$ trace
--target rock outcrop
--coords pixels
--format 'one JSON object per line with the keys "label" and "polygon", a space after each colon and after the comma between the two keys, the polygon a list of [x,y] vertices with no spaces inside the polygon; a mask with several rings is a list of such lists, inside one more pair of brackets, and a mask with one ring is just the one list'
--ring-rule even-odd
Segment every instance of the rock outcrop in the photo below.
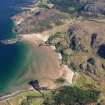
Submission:
{"label": "rock outcrop", "polygon": [[[68,52],[70,52],[69,57],[66,59],[69,65],[72,61],[73,63],[73,64],[77,65],[76,69],[81,71],[92,76],[92,77],[97,78],[101,76],[103,79],[103,77],[105,74],[104,70],[105,70],[104,60],[105,58],[105,34],[104,32],[105,28],[104,23],[101,23],[93,21],[89,21],[83,20],[85,21],[78,21],[73,23],[68,30],[65,36],[66,41],[68,46]],[[67,52],[66,54],[68,54]],[[71,65],[70,66],[71,68]]]}
{"label": "rock outcrop", "polygon": [[97,33],[93,33],[91,39],[91,46],[92,48],[96,48],[97,46]]}
{"label": "rock outcrop", "polygon": [[89,63],[93,65],[95,65],[96,62],[94,58],[90,58],[86,61]]}
{"label": "rock outcrop", "polygon": [[75,51],[79,51],[82,50],[81,47],[81,43],[79,38],[76,34],[76,31],[74,27],[73,26],[71,27],[70,28],[67,33],[66,38],[68,45],[69,43],[69,48],[70,48]]}
{"label": "rock outcrop", "polygon": [[78,15],[82,15],[87,16],[96,17],[100,15],[105,15],[105,0],[76,0],[77,8],[77,13]]}
{"label": "rock outcrop", "polygon": [[105,64],[103,62],[102,67],[105,71]]}
{"label": "rock outcrop", "polygon": [[89,58],[88,60],[81,64],[79,66],[82,71],[86,73],[94,74],[95,76],[96,72],[95,59],[93,58]]}

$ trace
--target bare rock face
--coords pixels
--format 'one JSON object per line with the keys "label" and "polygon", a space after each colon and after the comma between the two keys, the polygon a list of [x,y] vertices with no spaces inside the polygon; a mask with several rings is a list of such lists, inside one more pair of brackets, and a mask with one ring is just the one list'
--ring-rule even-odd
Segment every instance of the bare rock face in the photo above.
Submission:
{"label": "bare rock face", "polygon": [[86,61],[89,63],[93,65],[95,65],[96,62],[94,58],[90,58]]}
{"label": "bare rock face", "polygon": [[95,69],[96,69],[95,66],[91,65],[92,64],[87,63],[87,70],[89,73],[96,74]]}
{"label": "bare rock face", "polygon": [[83,21],[75,21],[70,27],[65,37],[66,39],[66,41],[69,47],[68,49],[70,49],[72,53],[68,62],[73,62],[76,66],[77,64],[77,69],[86,74],[95,79],[103,79],[105,75],[105,60],[104,62],[105,56],[105,31],[104,33],[105,27],[105,23],[93,21],[85,20],[81,20]]}
{"label": "bare rock face", "polygon": [[70,48],[77,51],[80,51],[81,47],[80,49],[80,43],[79,39],[75,36],[71,38]]}
{"label": "bare rock face", "polygon": [[72,27],[74,26],[70,27],[70,29],[69,29],[67,34],[66,39],[69,45],[69,49],[70,48],[75,51],[79,51],[82,50],[81,47],[81,43],[79,37],[78,38],[75,32],[76,31],[74,27]]}

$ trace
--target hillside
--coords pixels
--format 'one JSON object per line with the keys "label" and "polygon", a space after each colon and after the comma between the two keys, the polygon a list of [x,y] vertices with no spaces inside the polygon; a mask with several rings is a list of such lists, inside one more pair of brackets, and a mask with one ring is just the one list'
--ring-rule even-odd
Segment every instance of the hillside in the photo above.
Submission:
{"label": "hillside", "polygon": [[[72,85],[67,83],[68,84],[61,85],[65,82],[65,78],[57,78],[55,82],[59,84],[60,86],[61,87],[49,90],[42,90],[45,95],[44,99],[38,98],[42,100],[37,104],[33,101],[36,101],[36,98],[31,97],[29,103],[27,100],[27,96],[29,95],[24,95],[24,99],[20,101],[20,98],[19,101],[20,103],[17,105],[73,105],[105,105],[105,17],[105,0],[45,0],[40,0],[37,4],[30,8],[29,8],[22,12],[12,17],[13,20],[15,25],[13,30],[16,34],[18,38],[19,34],[21,36],[26,34],[31,35],[38,33],[44,37],[47,35],[49,36],[48,40],[44,43],[45,45],[42,49],[42,53],[46,49],[50,47],[48,46],[55,46],[55,52],[59,53],[61,54],[62,58],[61,60],[60,58],[60,63],[68,66],[69,68],[74,74],[72,82]],[[43,73],[43,75],[49,77],[50,79],[50,72],[53,76],[53,80],[55,79],[54,75],[58,76],[59,72],[55,68],[54,72],[51,68],[51,71],[47,69],[46,71],[47,75]],[[52,57],[54,53],[50,53],[50,57],[54,61],[57,59]],[[48,62],[48,63],[53,69],[53,65]],[[40,76],[42,76],[43,69],[41,69],[42,71]],[[16,97],[12,100],[14,100],[18,97]],[[11,104],[11,100],[8,102]],[[57,61],[53,63],[56,64]],[[1,105],[6,105],[4,104],[0,104]],[[31,39],[34,40],[34,38]],[[68,72],[64,73],[65,74]],[[48,78],[47,79],[49,82]]]}

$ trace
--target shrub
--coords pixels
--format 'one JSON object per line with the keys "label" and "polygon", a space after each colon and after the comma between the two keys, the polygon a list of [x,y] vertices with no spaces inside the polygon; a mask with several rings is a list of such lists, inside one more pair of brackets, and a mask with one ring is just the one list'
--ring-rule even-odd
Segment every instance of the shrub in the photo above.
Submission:
{"label": "shrub", "polygon": [[[83,90],[77,87],[74,87],[66,86],[61,89],[55,91],[55,92],[52,96],[52,101],[51,100],[50,102],[50,104],[47,103],[47,105],[85,105],[92,103],[97,101],[99,94],[99,92],[95,90]],[[48,100],[44,100],[47,102],[49,102],[49,101],[46,101],[49,100],[49,98],[46,99]],[[51,99],[51,98],[50,96],[50,101]]]}
{"label": "shrub", "polygon": [[77,71],[77,66],[72,62],[67,66],[70,68],[74,71]]}
{"label": "shrub", "polygon": [[65,79],[63,78],[58,78],[56,81],[56,83],[60,83],[61,84],[65,82]]}

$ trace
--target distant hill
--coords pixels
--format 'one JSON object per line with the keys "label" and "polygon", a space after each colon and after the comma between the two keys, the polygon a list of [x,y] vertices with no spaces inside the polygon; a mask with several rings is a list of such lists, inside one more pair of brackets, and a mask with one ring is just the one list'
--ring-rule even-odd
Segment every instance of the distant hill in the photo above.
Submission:
{"label": "distant hill", "polygon": [[96,17],[101,15],[105,15],[105,0],[49,0],[49,2],[54,3],[56,8],[62,11],[68,12],[69,13],[74,12],[72,13],[76,12],[77,14],[77,16],[84,15],[82,16],[87,16]]}
{"label": "distant hill", "polygon": [[105,0],[76,0],[77,7],[77,11],[78,15],[80,15],[91,16],[96,17],[100,15],[105,15]]}

